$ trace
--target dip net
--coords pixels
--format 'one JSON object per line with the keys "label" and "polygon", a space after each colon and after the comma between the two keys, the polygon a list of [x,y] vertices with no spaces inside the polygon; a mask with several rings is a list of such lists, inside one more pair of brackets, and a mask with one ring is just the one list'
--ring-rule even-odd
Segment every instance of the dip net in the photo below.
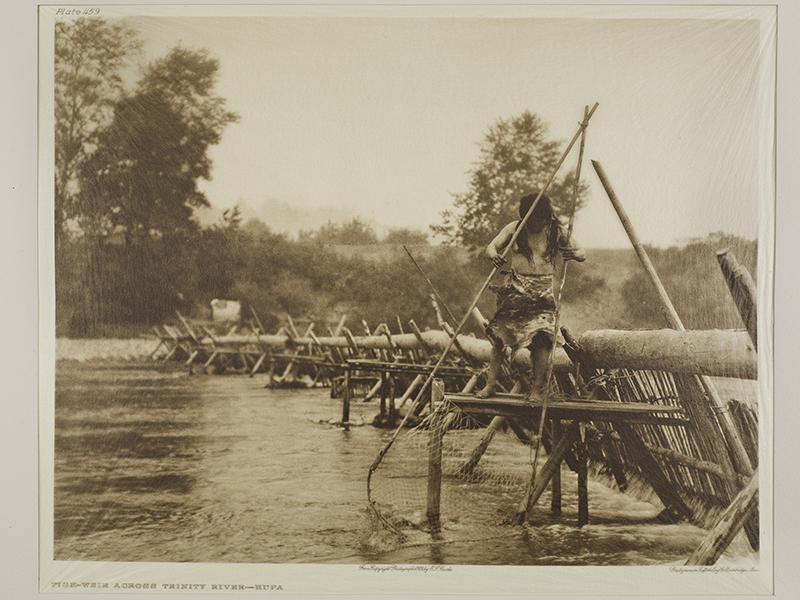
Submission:
{"label": "dip net", "polygon": [[[464,542],[518,535],[524,530],[515,524],[514,517],[530,483],[534,450],[531,432],[518,426],[512,429],[507,421],[467,414],[445,397],[415,426],[401,431],[393,445],[371,477],[370,537],[367,543],[372,551],[389,551],[394,548],[418,544]],[[432,529],[428,513],[431,455],[437,456],[436,443],[441,443],[441,477],[439,505],[438,531]],[[549,486],[530,513],[530,521],[540,524],[556,522],[550,512],[551,492]],[[577,499],[564,497],[564,512],[577,511]],[[550,436],[547,430],[543,440],[543,449],[550,450]],[[548,455],[542,451],[539,459],[540,467]]]}

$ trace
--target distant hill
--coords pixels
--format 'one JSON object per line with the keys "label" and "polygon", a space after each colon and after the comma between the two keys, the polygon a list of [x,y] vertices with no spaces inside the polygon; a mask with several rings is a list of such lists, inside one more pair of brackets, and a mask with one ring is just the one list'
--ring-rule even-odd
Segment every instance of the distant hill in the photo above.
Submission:
{"label": "distant hill", "polygon": [[[364,218],[362,211],[355,207],[343,206],[330,206],[310,207],[302,206],[285,201],[272,198],[265,198],[261,200],[244,200],[239,202],[244,221],[255,217],[267,224],[272,231],[296,236],[300,231],[315,230],[328,223],[344,223],[357,217],[371,226],[380,236],[389,229],[386,225]],[[216,208],[207,208],[196,211],[198,219],[202,225],[209,225],[218,222],[222,213],[222,209]]]}

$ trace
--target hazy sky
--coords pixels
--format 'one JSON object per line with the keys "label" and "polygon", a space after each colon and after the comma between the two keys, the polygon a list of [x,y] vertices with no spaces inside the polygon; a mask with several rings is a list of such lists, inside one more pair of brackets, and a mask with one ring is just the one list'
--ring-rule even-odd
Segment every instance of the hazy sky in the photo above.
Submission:
{"label": "hazy sky", "polygon": [[[587,158],[600,160],[644,241],[663,245],[719,230],[756,237],[759,185],[758,138],[764,94],[758,87],[757,68],[762,46],[756,21],[677,20],[284,18],[268,17],[129,18],[145,42],[144,61],[162,55],[176,44],[206,48],[221,61],[218,92],[242,118],[227,129],[214,154],[213,180],[203,186],[214,207],[225,208],[237,202],[270,223],[269,207],[277,202],[290,204],[293,216],[273,219],[273,226],[292,230],[314,216],[305,208],[325,207],[319,214],[359,215],[382,226],[428,227],[452,201],[451,193],[465,190],[469,167],[478,156],[478,144],[491,123],[532,109],[550,124],[553,137],[566,142],[577,126],[585,104],[601,103],[587,133]],[[587,159],[583,172],[592,189],[588,205],[577,217],[575,235],[584,246],[624,246],[627,240]],[[577,151],[565,165],[574,169]]]}

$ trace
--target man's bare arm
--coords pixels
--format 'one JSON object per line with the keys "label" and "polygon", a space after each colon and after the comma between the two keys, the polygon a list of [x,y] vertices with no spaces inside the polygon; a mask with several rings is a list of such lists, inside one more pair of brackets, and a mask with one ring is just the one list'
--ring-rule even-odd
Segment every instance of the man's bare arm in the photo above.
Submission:
{"label": "man's bare arm", "polygon": [[495,267],[499,269],[505,264],[505,260],[501,255],[503,251],[511,240],[518,222],[511,222],[505,226],[489,244],[486,249],[486,255],[494,263]]}
{"label": "man's bare arm", "polygon": [[585,251],[572,240],[567,244],[563,238],[559,238],[559,252],[564,260],[573,260],[579,262],[584,262],[586,259]]}

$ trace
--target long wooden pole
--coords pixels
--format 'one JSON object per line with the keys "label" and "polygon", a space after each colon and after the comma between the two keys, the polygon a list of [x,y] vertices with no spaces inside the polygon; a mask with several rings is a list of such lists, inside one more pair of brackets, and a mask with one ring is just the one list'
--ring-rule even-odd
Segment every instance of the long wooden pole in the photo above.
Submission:
{"label": "long wooden pole", "polygon": [[722,554],[745,524],[751,517],[758,504],[758,471],[756,470],[747,484],[734,499],[720,517],[718,521],[687,561],[685,565],[713,565]]}
{"label": "long wooden pole", "polygon": [[[548,359],[545,377],[546,390],[543,399],[537,437],[531,465],[531,479],[525,495],[518,509],[517,521],[520,525],[526,522],[532,506],[533,491],[535,487],[536,481],[539,454],[545,426],[549,395],[549,387],[559,332],[560,310],[560,302],[567,271],[568,261],[562,260],[558,278],[559,286],[555,295],[555,315],[552,336],[552,344]],[[580,135],[579,153],[572,193],[566,244],[569,245],[573,229],[578,196],[580,189],[580,178],[585,145],[586,129],[584,128]],[[584,120],[588,119],[588,105],[584,112]]]}
{"label": "long wooden pole", "polygon": [[544,492],[554,476],[556,472],[560,472],[561,465],[565,456],[575,441],[579,439],[577,425],[571,424],[559,439],[554,445],[548,458],[544,465],[532,491],[530,503],[533,507]]}
{"label": "long wooden pole", "polygon": [[[560,516],[562,511],[562,502],[561,469],[560,462],[553,474],[551,481],[551,514],[554,516]],[[554,447],[557,447],[558,443],[563,435],[563,431],[560,419],[552,420],[552,425],[551,434]]]}
{"label": "long wooden pole", "polygon": [[[412,406],[397,428],[392,436],[380,451],[376,458],[370,466],[367,477],[367,491],[369,506],[375,510],[371,497],[371,476],[381,463],[385,455],[394,443],[405,425],[410,415],[415,413],[417,408],[437,371],[444,361],[449,351],[469,318],[481,297],[498,270],[495,265],[491,271],[468,308],[434,367],[418,393]],[[581,134],[588,125],[589,120],[599,104],[595,103],[583,121],[567,146],[541,190],[528,211],[520,221],[509,243],[501,254],[502,259],[508,253],[540,200],[553,181],[564,161]]]}
{"label": "long wooden pole", "polygon": [[755,348],[757,349],[757,292],[754,280],[748,270],[739,264],[734,255],[726,249],[717,252],[717,259],[733,300]]}
{"label": "long wooden pole", "polygon": [[415,259],[405,244],[402,247],[414,265],[427,283],[438,301],[447,313],[451,323],[456,323],[457,319],[451,311],[448,306],[426,273]]}
{"label": "long wooden pole", "polygon": [[[441,532],[440,513],[442,473],[442,440],[445,432],[442,415],[436,410],[431,417],[428,447],[428,475],[426,505],[426,515],[431,534],[435,539],[439,537]],[[432,401],[436,406],[444,399],[444,381],[437,379],[431,384]]]}
{"label": "long wooden pole", "polygon": [[[637,235],[630,220],[599,162],[592,160],[592,164],[628,236],[631,243],[659,297],[665,315],[670,325],[679,331],[686,330],[670,299],[643,245]],[[706,376],[697,376],[711,403],[733,458],[735,467],[742,473],[746,475],[752,475],[753,469],[740,437],[713,382]]]}

